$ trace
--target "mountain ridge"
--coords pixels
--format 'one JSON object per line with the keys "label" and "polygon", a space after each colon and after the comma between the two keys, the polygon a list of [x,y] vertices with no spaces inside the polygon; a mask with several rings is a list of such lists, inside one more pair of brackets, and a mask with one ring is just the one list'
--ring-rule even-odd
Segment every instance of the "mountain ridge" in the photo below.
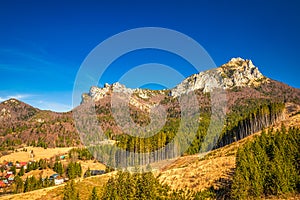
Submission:
{"label": "mountain ridge", "polygon": [[122,92],[130,94],[137,94],[140,98],[147,99],[149,98],[149,93],[153,92],[163,94],[167,94],[174,97],[177,97],[184,93],[186,93],[200,89],[205,93],[212,92],[215,88],[219,88],[227,90],[236,87],[249,87],[253,86],[256,87],[263,83],[267,83],[270,79],[266,77],[260,72],[256,66],[254,66],[251,60],[239,58],[233,58],[228,62],[215,69],[212,69],[189,76],[180,83],[173,88],[169,89],[157,90],[144,89],[136,88],[137,89],[128,88],[124,85],[118,82],[114,83],[110,85],[106,83],[103,88],[95,86],[91,86],[89,93],[84,93],[82,96],[82,103],[89,101],[89,100],[98,101],[104,97],[111,94],[113,92]]}

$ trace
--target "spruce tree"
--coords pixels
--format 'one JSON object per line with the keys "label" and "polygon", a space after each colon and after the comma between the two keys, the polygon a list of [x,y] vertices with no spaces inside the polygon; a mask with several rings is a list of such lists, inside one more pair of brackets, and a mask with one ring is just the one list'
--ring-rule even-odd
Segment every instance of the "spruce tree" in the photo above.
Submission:
{"label": "spruce tree", "polygon": [[18,174],[18,176],[23,176],[25,173],[24,166],[22,166]]}
{"label": "spruce tree", "polygon": [[90,200],[99,200],[99,198],[97,194],[96,187],[93,187],[92,193],[89,199]]}
{"label": "spruce tree", "polygon": [[68,182],[64,188],[64,193],[63,200],[79,200],[79,194],[78,190],[76,190],[74,181],[73,180],[69,182]]}

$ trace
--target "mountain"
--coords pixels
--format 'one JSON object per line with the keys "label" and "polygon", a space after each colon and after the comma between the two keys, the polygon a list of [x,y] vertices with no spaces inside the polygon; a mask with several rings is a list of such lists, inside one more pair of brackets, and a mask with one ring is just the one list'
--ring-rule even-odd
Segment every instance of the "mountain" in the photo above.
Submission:
{"label": "mountain", "polygon": [[4,102],[0,104],[0,110],[1,108],[0,115],[0,120],[3,121],[10,122],[8,121],[26,120],[28,119],[37,113],[39,110],[27,104],[17,100],[18,99],[9,99],[11,100],[4,101]]}
{"label": "mountain", "polygon": [[[266,77],[253,64],[251,60],[245,60],[241,58],[233,58],[227,63],[218,68],[195,74],[189,77],[172,89],[168,90],[131,89],[119,83],[115,83],[111,85],[107,84],[102,88],[93,86],[88,93],[82,95],[82,105],[92,101],[95,103],[96,112],[99,116],[99,120],[101,125],[104,130],[108,130],[114,133],[122,133],[113,119],[111,107],[111,101],[112,95],[121,92],[121,93],[130,94],[129,102],[130,110],[130,114],[134,121],[140,125],[146,125],[150,123],[148,115],[151,109],[159,105],[163,105],[168,112],[168,118],[178,118],[180,115],[180,107],[178,103],[178,96],[194,91],[198,99],[201,111],[206,112],[210,111],[210,93],[216,88],[221,88],[226,91],[227,103],[226,115],[245,115],[264,105],[272,103],[279,103],[284,104],[288,102],[300,105],[300,90]],[[272,120],[265,119],[255,130],[251,130],[251,132],[273,123],[282,117],[278,114]],[[238,121],[235,121],[233,126],[238,126]],[[248,116],[242,116],[243,120]]]}
{"label": "mountain", "polygon": [[[130,128],[132,123],[130,119],[141,127],[151,127],[151,114],[154,110],[155,115],[162,118],[165,113],[165,124],[156,136],[150,138],[155,141],[154,146],[144,148],[150,150],[160,148],[159,144],[165,145],[174,135],[178,131],[181,113],[179,101],[179,96],[193,91],[196,95],[199,104],[200,116],[200,124],[195,139],[187,153],[192,154],[198,151],[210,123],[211,109],[210,104],[211,100],[210,96],[215,89],[222,88],[226,93],[227,101],[225,127],[215,148],[223,146],[245,137],[284,118],[284,111],[289,104],[289,110],[300,105],[300,90],[274,80],[264,76],[251,61],[240,58],[234,58],[218,68],[192,75],[172,89],[159,90],[139,89],[131,89],[119,83],[107,84],[102,88],[92,86],[89,92],[82,95],[82,104],[69,113],[59,113],[40,110],[15,99],[11,99],[0,103],[0,130],[1,148],[6,148],[13,145],[25,144],[51,147],[58,146],[73,146],[80,145],[80,138],[73,119],[73,113],[81,109],[86,105],[90,103],[94,106],[100,126],[109,139],[116,140],[126,149],[131,149],[129,142],[135,142],[136,138],[127,138],[122,129],[118,126],[113,114],[111,104],[112,96],[116,93],[130,95],[128,100],[130,117],[125,118],[121,123],[123,129]],[[115,103],[125,101],[121,95]],[[161,105],[165,112],[159,109],[155,111]]]}
{"label": "mountain", "polygon": [[3,150],[8,148],[12,148],[22,144],[45,147],[64,146],[71,146],[80,144],[79,141],[79,137],[77,133],[73,122],[71,113],[56,113],[56,112],[40,110],[29,105],[25,103],[15,99],[10,99],[0,103],[0,137],[1,143],[0,148]]}

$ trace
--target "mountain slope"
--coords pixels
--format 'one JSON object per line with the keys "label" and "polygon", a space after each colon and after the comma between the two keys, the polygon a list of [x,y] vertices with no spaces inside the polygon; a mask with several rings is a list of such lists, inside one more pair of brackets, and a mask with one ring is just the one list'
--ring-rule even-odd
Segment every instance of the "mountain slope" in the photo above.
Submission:
{"label": "mountain slope", "polygon": [[[260,131],[239,141],[218,149],[211,152],[203,158],[199,160],[199,155],[184,156],[177,159],[170,165],[158,172],[156,174],[160,182],[168,185],[173,189],[181,189],[185,190],[188,189],[198,191],[209,189],[212,187],[215,190],[221,190],[219,195],[221,196],[219,199],[224,199],[221,195],[226,195],[226,191],[221,191],[225,188],[229,188],[233,178],[233,174],[235,167],[235,156],[238,148],[242,146],[249,141],[253,140],[255,135],[258,135],[262,132]],[[10,195],[2,197],[4,199],[63,199],[63,186],[55,186],[49,188],[38,190],[23,194]],[[90,195],[92,188],[96,186],[100,191],[110,177],[117,173],[113,172],[98,177],[94,177],[76,180],[76,187],[80,193],[80,197],[85,197],[85,199]],[[293,107],[293,109],[286,109],[285,114],[286,118],[284,120],[277,123],[273,126],[267,128],[279,129],[283,123],[287,127],[300,127],[300,107],[296,108],[289,103],[287,107]],[[300,195],[294,194],[295,195],[283,196],[282,199],[299,199]],[[280,197],[272,196],[263,199],[280,199]],[[85,189],[81,189],[83,186]]]}
{"label": "mountain slope", "polygon": [[[285,103],[289,102],[296,105],[300,105],[300,90],[291,87],[263,76],[250,60],[246,60],[239,58],[235,58],[218,68],[199,73],[191,76],[186,79],[174,88],[169,90],[161,90],[157,91],[127,88],[119,83],[110,85],[106,84],[104,88],[92,87],[89,93],[83,95],[82,106],[91,103],[95,103],[95,109],[98,116],[98,120],[106,136],[110,139],[117,140],[120,147],[128,151],[139,152],[151,152],[164,146],[171,140],[178,131],[181,114],[179,99],[180,95],[194,91],[198,100],[200,112],[199,127],[195,137],[186,153],[191,154],[199,152],[200,147],[208,129],[210,122],[210,117],[212,116],[211,95],[216,88],[223,88],[226,92],[227,101],[225,126],[219,140],[214,148],[221,147],[241,139],[277,122],[284,119],[284,115]],[[141,142],[139,138],[129,136],[125,134],[115,120],[111,102],[114,97],[115,92],[129,94],[129,109],[131,119],[140,126],[146,126],[150,124],[149,111],[153,109],[158,105],[163,106],[166,111],[166,123],[156,135],[150,138],[145,139]],[[123,118],[122,128],[130,127],[130,120]],[[170,154],[166,154],[166,158],[172,158],[172,151]],[[185,129],[183,135],[192,131],[188,129]],[[143,148],[139,147],[140,142],[144,144]],[[133,144],[138,145],[132,148]],[[151,143],[151,147],[146,145]],[[116,108],[120,110],[123,108]]]}
{"label": "mountain slope", "polygon": [[11,99],[0,103],[0,135],[1,143],[0,147],[3,149],[15,146],[16,145],[26,144],[36,146],[46,147],[65,146],[71,146],[79,144],[79,138],[73,123],[72,117],[72,113],[58,113],[47,111],[40,110],[20,101],[15,99]]}
{"label": "mountain slope", "polygon": [[[235,168],[235,156],[238,148],[242,146],[247,142],[253,140],[254,136],[260,135],[262,131],[258,131],[250,136],[226,146],[215,150],[206,155],[203,159],[198,159],[200,158],[199,154],[195,155],[185,156],[179,158],[170,165],[164,168],[160,176],[160,179],[162,182],[170,184],[174,189],[184,189],[188,184],[190,189],[197,189],[195,190],[206,188],[213,186],[218,187],[219,185],[218,179],[223,178],[230,178],[230,171]],[[300,106],[295,107],[293,109],[286,109],[284,114],[285,118],[279,121],[271,126],[265,127],[265,131],[266,130],[270,129],[279,130],[283,124],[287,128],[297,127],[300,128]],[[210,180],[216,180],[214,181],[206,182],[207,185],[200,184],[196,183],[194,188],[192,183],[199,181],[204,181],[205,183],[206,177]],[[287,104],[287,108],[291,107],[291,104]],[[220,180],[229,182],[231,180],[229,179],[225,180]],[[176,179],[176,184],[171,184]],[[194,181],[190,181],[189,179],[195,179]],[[206,175],[211,177],[209,179]],[[204,165],[207,165],[207,169]],[[219,175],[214,174],[218,173]]]}

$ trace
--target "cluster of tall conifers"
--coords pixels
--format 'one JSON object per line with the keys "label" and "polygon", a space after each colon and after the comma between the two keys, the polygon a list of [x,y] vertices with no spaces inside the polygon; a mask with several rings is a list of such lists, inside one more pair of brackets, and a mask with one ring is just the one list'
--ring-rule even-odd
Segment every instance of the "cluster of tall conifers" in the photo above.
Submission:
{"label": "cluster of tall conifers", "polygon": [[[103,187],[99,186],[94,187],[91,192],[89,198],[90,200],[109,199],[139,199],[143,200],[154,199],[177,200],[175,199],[186,200],[203,199],[212,198],[215,196],[211,191],[196,192],[189,190],[171,190],[169,186],[161,184],[155,176],[150,172],[140,173],[136,172],[134,173],[130,173],[127,171],[119,171],[116,175],[111,177]],[[70,181],[64,188],[64,195],[63,199],[70,200],[79,200],[81,196],[80,191],[74,182]]]}
{"label": "cluster of tall conifers", "polygon": [[236,170],[233,181],[231,193],[233,199],[245,199],[250,197],[261,198],[267,195],[279,195],[289,193],[299,193],[300,191],[300,129],[296,128],[291,128],[287,131],[284,126],[278,131],[270,130],[267,134],[264,132],[252,141],[247,143],[237,151]]}
{"label": "cluster of tall conifers", "polygon": [[244,138],[269,126],[282,119],[283,117],[283,113],[285,106],[285,104],[281,102],[269,102],[267,101],[262,103],[260,102],[252,101],[250,107],[238,106],[231,112],[227,118],[227,125],[222,135],[219,140],[217,147],[221,147]]}

